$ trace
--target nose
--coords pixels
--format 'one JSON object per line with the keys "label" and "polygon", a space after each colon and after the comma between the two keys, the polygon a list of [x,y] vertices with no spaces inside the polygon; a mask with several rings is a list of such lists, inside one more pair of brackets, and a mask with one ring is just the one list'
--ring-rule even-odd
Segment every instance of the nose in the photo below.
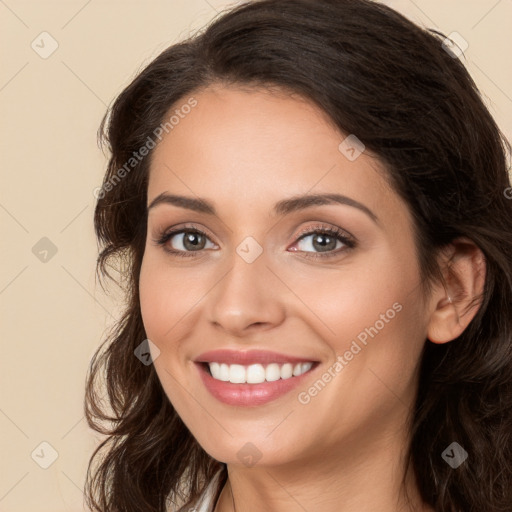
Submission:
{"label": "nose", "polygon": [[235,252],[232,266],[219,281],[208,295],[208,305],[206,309],[209,321],[216,329],[221,329],[231,336],[242,337],[252,332],[274,328],[283,322],[285,317],[285,305],[283,301],[283,285],[267,266],[267,260],[264,253],[251,263],[247,262]]}

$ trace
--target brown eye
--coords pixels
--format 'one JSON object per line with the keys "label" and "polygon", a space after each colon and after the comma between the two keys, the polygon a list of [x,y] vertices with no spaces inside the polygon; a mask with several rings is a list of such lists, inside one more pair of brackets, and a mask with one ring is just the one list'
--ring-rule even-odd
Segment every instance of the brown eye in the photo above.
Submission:
{"label": "brown eye", "polygon": [[[180,242],[179,242],[184,249],[185,250],[193,251],[203,249],[206,243],[206,238],[202,233],[189,231],[187,232],[182,232],[183,236]],[[179,233],[172,236],[171,239],[177,238],[182,235]]]}

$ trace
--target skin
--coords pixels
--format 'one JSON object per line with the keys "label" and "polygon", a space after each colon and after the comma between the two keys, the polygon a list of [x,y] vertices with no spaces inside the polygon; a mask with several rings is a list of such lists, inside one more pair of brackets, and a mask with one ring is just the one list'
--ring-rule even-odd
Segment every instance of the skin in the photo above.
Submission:
{"label": "skin", "polygon": [[[325,512],[433,510],[419,500],[414,479],[406,481],[411,501],[408,505],[400,491],[404,450],[408,443],[407,417],[416,395],[420,353],[427,338],[438,344],[452,340],[462,332],[478,309],[463,311],[469,300],[483,289],[483,256],[467,239],[453,244],[443,256],[442,263],[450,259],[459,279],[447,278],[448,288],[437,284],[429,298],[422,295],[411,215],[406,204],[389,188],[378,160],[366,150],[352,162],[337,148],[347,134],[340,133],[318,107],[295,95],[218,84],[193,94],[198,103],[153,150],[148,188],[148,205],[162,192],[209,199],[216,207],[216,217],[163,203],[149,210],[147,242],[140,277],[141,309],[147,336],[161,351],[154,364],[162,386],[178,414],[207,453],[228,465],[229,479],[216,506],[216,512],[233,511],[233,497],[238,512],[283,512],[321,510]],[[202,351],[221,348],[240,350],[259,348],[321,361],[303,386],[263,406],[235,407],[217,401],[203,385],[193,361]],[[309,389],[348,349],[360,333],[377,322],[396,302],[403,307],[307,404],[299,403],[298,394]],[[378,217],[377,223],[356,207],[341,204],[319,205],[278,217],[270,215],[275,202],[305,193],[340,193],[364,204]],[[186,224],[208,233],[201,250],[186,258],[173,256],[153,241],[162,230]],[[307,255],[322,253],[311,234],[299,241],[299,230],[319,225],[344,229],[358,240],[355,248],[348,251],[341,241],[327,249],[336,256],[308,260]],[[254,238],[264,251],[253,263],[247,263],[235,250],[248,235]],[[256,465],[248,468],[237,454],[250,441],[262,454]],[[185,251],[182,233],[167,242],[167,247]],[[448,301],[449,293],[465,299]]]}

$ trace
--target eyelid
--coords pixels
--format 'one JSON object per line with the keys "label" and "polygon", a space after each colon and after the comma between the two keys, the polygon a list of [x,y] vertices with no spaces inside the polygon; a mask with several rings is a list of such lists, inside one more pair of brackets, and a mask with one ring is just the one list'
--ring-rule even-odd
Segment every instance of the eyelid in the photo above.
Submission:
{"label": "eyelid", "polygon": [[204,235],[217,245],[219,245],[211,239],[215,238],[209,230],[203,226],[193,223],[187,223],[183,224],[179,224],[173,225],[161,230],[157,230],[156,236],[160,238],[164,237],[170,234],[175,235],[185,231],[185,232],[190,231],[197,232]]}
{"label": "eyelid", "polygon": [[298,241],[304,235],[309,235],[313,234],[317,231],[322,232],[333,232],[348,239],[354,243],[354,244],[358,243],[357,238],[345,229],[332,225],[321,222],[303,229],[294,235],[295,240]]}

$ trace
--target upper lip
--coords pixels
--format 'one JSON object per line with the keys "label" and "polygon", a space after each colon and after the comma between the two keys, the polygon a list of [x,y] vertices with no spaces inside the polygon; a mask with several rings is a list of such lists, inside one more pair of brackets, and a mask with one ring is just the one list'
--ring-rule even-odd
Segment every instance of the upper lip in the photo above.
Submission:
{"label": "upper lip", "polygon": [[307,357],[293,356],[281,353],[271,351],[259,350],[241,351],[225,349],[208,351],[201,354],[194,361],[200,363],[216,362],[219,363],[244,365],[259,364],[265,365],[273,363],[283,364],[287,363],[318,362],[313,359]]}

